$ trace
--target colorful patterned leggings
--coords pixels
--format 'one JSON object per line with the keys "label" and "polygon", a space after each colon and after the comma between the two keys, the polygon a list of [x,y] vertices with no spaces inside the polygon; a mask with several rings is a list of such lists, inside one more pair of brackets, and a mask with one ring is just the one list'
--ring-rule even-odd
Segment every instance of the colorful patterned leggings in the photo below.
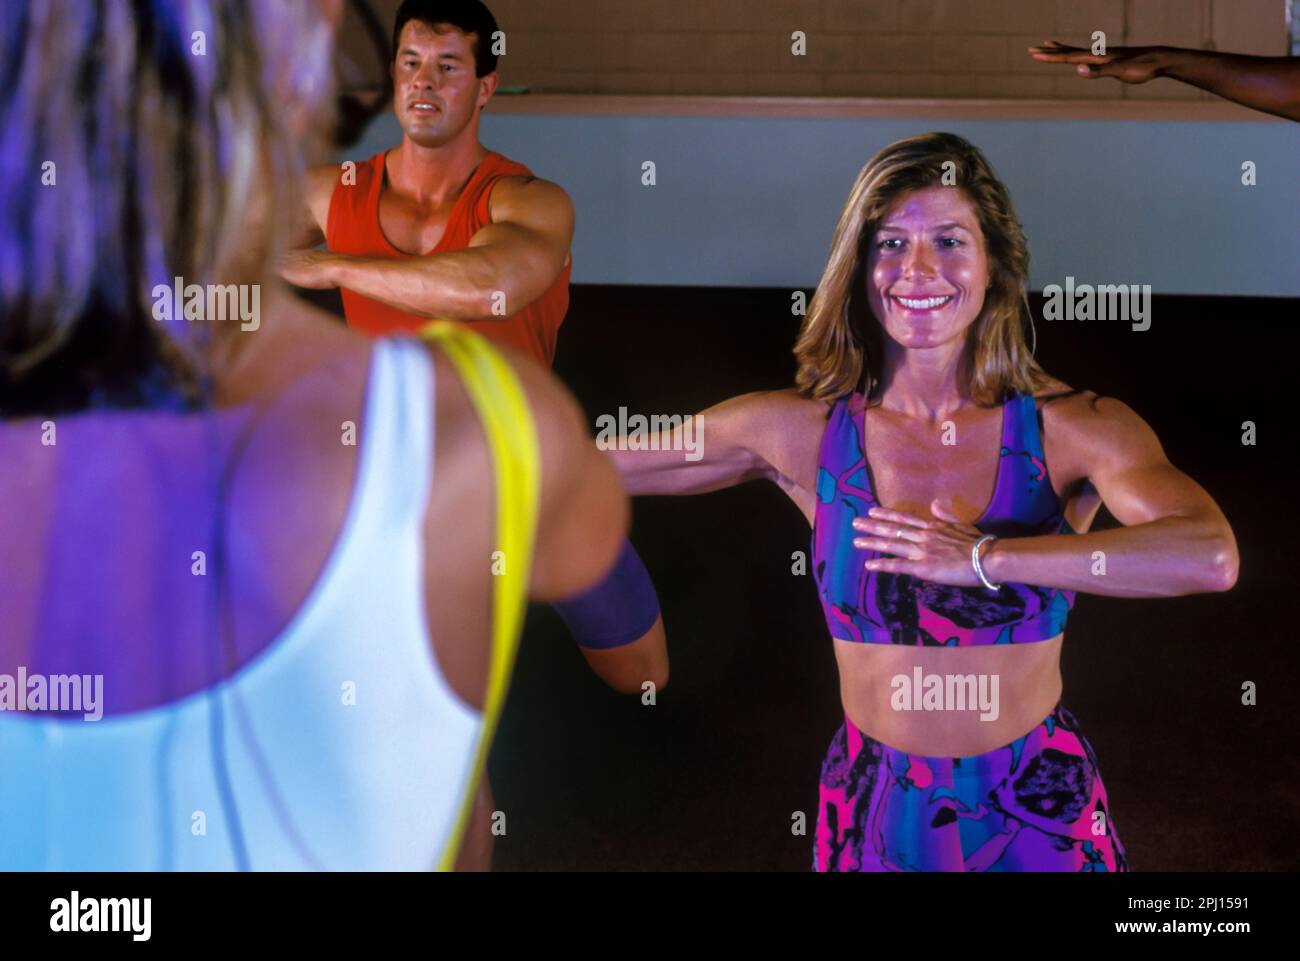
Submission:
{"label": "colorful patterned leggings", "polygon": [[814,865],[816,871],[1129,871],[1126,853],[1115,831],[1093,749],[1081,734],[1074,716],[1058,702],[1050,715],[1027,735],[989,753],[961,758],[941,758],[913,755],[883,744],[862,733],[847,719],[833,738],[822,767]]}

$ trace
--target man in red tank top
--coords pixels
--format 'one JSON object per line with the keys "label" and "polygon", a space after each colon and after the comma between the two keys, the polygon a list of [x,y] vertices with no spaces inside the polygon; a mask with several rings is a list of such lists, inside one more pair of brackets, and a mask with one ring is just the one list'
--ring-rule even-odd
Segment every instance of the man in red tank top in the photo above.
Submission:
{"label": "man in red tank top", "polygon": [[523,351],[548,368],[554,357],[558,329],[567,310],[574,212],[568,195],[559,185],[534,177],[527,167],[486,148],[478,140],[480,113],[497,88],[496,56],[490,53],[492,38],[469,33],[448,23],[429,23],[415,17],[400,25],[393,66],[394,109],[404,135],[400,145],[361,162],[313,168],[308,177],[307,202],[312,218],[305,244],[327,243],[327,251],[297,250],[286,256],[279,272],[292,283],[309,289],[341,288],[347,324],[373,335],[415,330],[435,318],[464,322],[490,339]]}
{"label": "man in red tank top", "polygon": [[[307,193],[310,217],[300,242],[310,246],[325,240],[327,251],[293,250],[281,264],[280,275],[297,286],[316,289],[340,287],[348,325],[374,335],[414,331],[434,318],[463,322],[488,338],[524,352],[548,368],[553,363],[558,329],[567,310],[574,214],[568,195],[559,185],[533,177],[528,168],[486,148],[478,141],[479,115],[497,87],[496,57],[491,48],[497,24],[487,8],[473,0],[406,0],[398,10],[394,34],[394,109],[404,135],[400,145],[355,165],[317,167],[309,171]],[[667,644],[657,597],[640,558],[625,539],[623,552],[606,578],[584,594],[553,605],[600,676],[619,675],[618,689],[642,694],[643,665]],[[457,868],[488,869],[491,858],[491,792],[485,775]]]}

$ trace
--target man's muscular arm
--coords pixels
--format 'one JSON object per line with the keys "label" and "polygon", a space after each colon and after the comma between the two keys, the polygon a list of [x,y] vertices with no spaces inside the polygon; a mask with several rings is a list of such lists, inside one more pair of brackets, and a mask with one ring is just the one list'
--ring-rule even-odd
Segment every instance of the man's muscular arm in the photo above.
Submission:
{"label": "man's muscular arm", "polygon": [[479,230],[465,249],[405,260],[357,257],[326,252],[296,251],[285,260],[281,272],[290,282],[306,287],[343,287],[413,315],[435,319],[472,320],[505,320],[543,295],[566,264],[574,226],[574,211],[567,193],[556,184],[532,177],[505,178],[496,185],[491,196],[491,223]]}

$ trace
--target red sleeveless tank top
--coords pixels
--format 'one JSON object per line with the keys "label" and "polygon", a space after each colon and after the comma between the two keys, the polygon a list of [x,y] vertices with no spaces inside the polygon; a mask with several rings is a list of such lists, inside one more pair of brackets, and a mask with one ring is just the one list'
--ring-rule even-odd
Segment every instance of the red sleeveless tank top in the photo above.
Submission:
{"label": "red sleeveless tank top", "polygon": [[[383,234],[379,220],[379,201],[384,182],[386,150],[357,165],[355,185],[335,184],[327,219],[326,241],[329,251],[357,256],[412,260],[415,256],[396,249]],[[512,316],[501,320],[463,322],[489,339],[523,351],[549,368],[553,361],[558,331],[569,305],[570,262],[542,296]],[[489,204],[492,188],[503,177],[531,175],[530,168],[490,151],[475,171],[452,209],[443,235],[429,256],[467,247],[474,233],[490,223]],[[350,327],[375,335],[416,330],[429,321],[342,288],[345,316]]]}

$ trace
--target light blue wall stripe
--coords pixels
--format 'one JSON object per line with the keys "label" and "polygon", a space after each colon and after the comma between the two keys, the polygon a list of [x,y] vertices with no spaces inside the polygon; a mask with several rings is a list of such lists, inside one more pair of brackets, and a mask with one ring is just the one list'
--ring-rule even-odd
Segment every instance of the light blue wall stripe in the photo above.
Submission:
{"label": "light blue wall stripe", "polygon": [[[568,189],[578,212],[573,279],[576,283],[812,288],[820,278],[840,209],[860,165],[887,143],[928,130],[944,129],[968,138],[986,153],[1010,189],[1031,245],[1031,286],[1037,290],[1073,275],[1078,283],[1150,283],[1154,293],[1300,297],[1300,124],[1109,121],[1014,121],[486,115],[481,126],[481,141]],[[363,158],[401,139],[392,114],[379,118],[350,157]],[[1257,187],[1241,185],[1241,164],[1248,159],[1256,164]],[[641,186],[641,163],[656,162],[657,186]]]}

